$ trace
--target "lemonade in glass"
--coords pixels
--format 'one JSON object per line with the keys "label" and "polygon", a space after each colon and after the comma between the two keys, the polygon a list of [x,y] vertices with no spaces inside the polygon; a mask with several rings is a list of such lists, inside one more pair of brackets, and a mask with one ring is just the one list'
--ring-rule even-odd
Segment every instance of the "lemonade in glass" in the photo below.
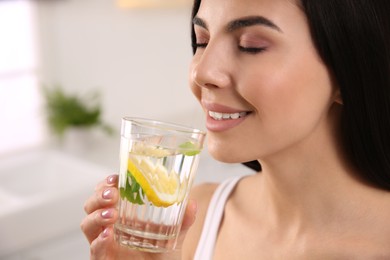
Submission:
{"label": "lemonade in glass", "polygon": [[115,237],[119,244],[145,251],[156,252],[163,252],[174,249],[183,218],[187,202],[187,198],[194,179],[199,159],[199,154],[203,146],[205,133],[199,130],[167,123],[144,119],[134,118],[123,118],[122,123],[120,156],[120,169],[118,186],[120,194],[120,199],[118,205],[119,219],[115,225]]}

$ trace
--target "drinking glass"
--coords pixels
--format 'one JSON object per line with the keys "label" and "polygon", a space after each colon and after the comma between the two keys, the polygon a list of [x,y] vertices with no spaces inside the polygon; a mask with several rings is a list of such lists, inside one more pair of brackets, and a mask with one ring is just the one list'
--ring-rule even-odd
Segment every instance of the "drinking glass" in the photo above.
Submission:
{"label": "drinking glass", "polygon": [[166,252],[175,248],[187,203],[189,192],[193,182],[199,160],[199,154],[202,150],[205,137],[205,132],[193,128],[147,119],[127,117],[122,118],[120,150],[120,166],[118,187],[120,195],[118,206],[119,218],[115,226],[115,237],[119,244],[140,250],[151,252]]}

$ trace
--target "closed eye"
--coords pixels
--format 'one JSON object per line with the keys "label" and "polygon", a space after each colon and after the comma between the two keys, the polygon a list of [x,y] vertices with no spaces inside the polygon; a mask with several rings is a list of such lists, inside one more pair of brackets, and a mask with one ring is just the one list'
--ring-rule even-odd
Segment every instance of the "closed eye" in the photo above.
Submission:
{"label": "closed eye", "polygon": [[[267,49],[264,47],[248,47],[238,46],[238,49],[242,52],[253,54],[256,54],[264,51]],[[208,43],[195,43],[191,46],[197,49],[198,48],[206,48]]]}
{"label": "closed eye", "polygon": [[266,47],[248,47],[238,46],[238,49],[242,52],[253,54],[257,54],[262,52],[266,50]]}
{"label": "closed eye", "polygon": [[209,43],[193,43],[192,46],[194,48],[203,48],[207,47],[207,44]]}

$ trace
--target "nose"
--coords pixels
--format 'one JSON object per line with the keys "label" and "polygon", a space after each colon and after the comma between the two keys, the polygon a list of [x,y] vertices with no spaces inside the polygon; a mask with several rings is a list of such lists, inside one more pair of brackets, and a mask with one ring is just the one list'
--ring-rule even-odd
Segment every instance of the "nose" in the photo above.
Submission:
{"label": "nose", "polygon": [[207,88],[224,88],[228,87],[231,83],[231,75],[229,65],[230,67],[231,62],[227,51],[221,46],[211,45],[209,42],[208,46],[203,49],[197,50],[201,53],[196,53],[193,58],[191,66],[191,78],[192,84],[202,87]]}

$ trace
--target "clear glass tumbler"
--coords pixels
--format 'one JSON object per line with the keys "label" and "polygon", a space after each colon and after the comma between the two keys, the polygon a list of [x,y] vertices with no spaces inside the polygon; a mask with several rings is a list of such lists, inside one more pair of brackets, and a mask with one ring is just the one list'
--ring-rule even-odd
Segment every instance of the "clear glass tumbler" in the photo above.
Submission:
{"label": "clear glass tumbler", "polygon": [[119,218],[115,226],[115,237],[119,244],[136,249],[152,252],[165,252],[174,249],[181,226],[187,202],[188,195],[194,179],[199,159],[199,154],[204,144],[205,133],[199,130],[173,124],[146,119],[125,117],[122,121],[120,151],[120,166],[118,187],[120,192],[120,199],[118,204]]}

